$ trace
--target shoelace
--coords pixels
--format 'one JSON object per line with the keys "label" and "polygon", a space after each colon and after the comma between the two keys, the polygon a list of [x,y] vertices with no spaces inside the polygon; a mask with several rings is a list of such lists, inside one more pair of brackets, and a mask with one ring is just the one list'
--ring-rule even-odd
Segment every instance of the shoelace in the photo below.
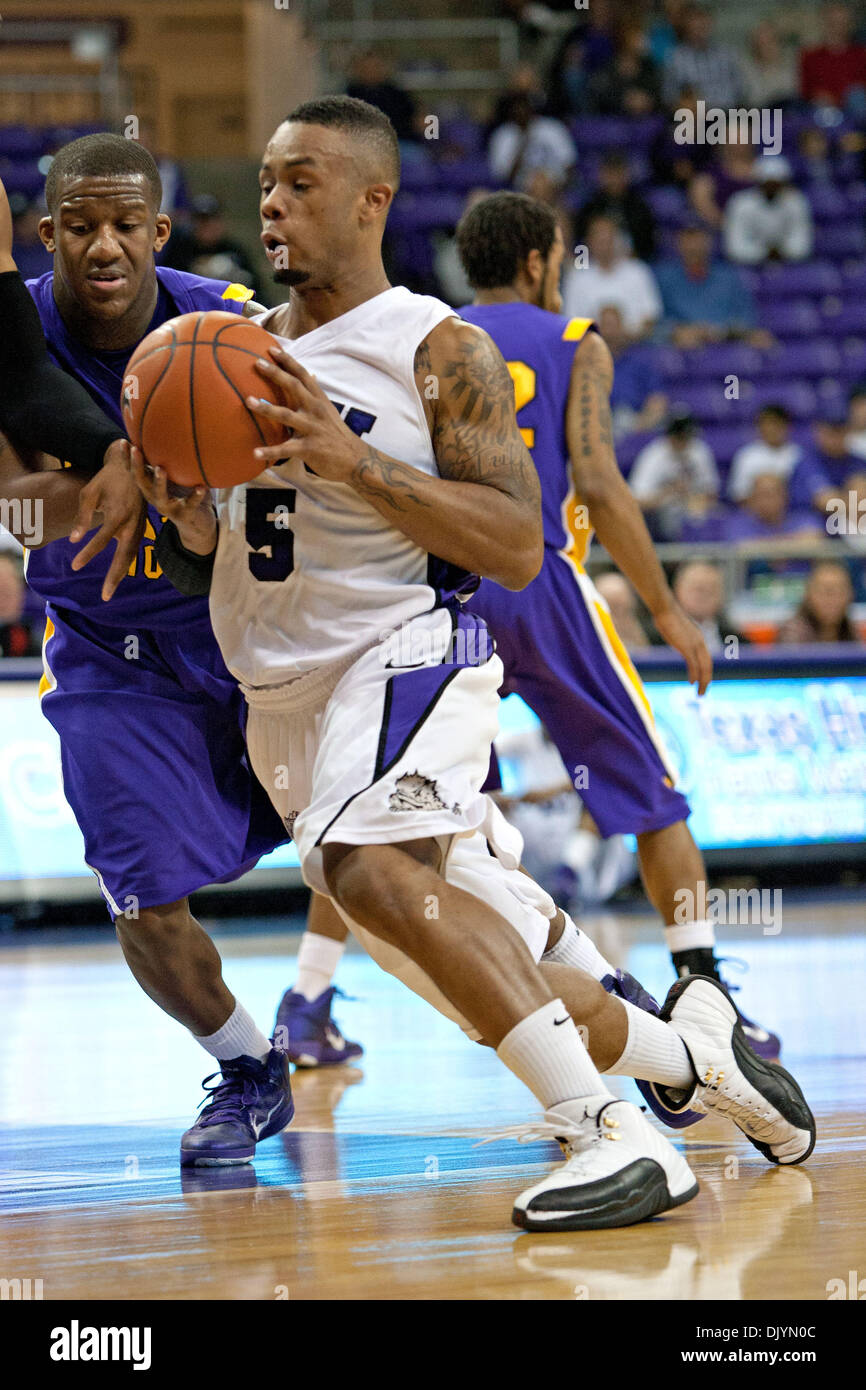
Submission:
{"label": "shoelace", "polygon": [[[246,1076],[234,1075],[224,1077],[220,1071],[205,1078],[202,1084],[206,1093],[198,1105],[201,1112],[197,1123],[204,1126],[220,1123],[230,1119],[244,1120],[244,1108],[259,1101],[261,1088],[255,1080]],[[207,1084],[217,1078],[221,1078],[214,1087]]]}
{"label": "shoelace", "polygon": [[506,1127],[480,1140],[474,1147],[501,1140],[512,1139],[519,1143],[529,1143],[552,1140],[566,1143],[577,1152],[585,1149],[602,1139],[615,1139],[620,1137],[611,1131],[619,1128],[619,1122],[611,1117],[603,1117],[602,1127],[595,1126],[591,1129],[566,1119],[552,1121],[542,1118],[532,1124],[525,1123]]}

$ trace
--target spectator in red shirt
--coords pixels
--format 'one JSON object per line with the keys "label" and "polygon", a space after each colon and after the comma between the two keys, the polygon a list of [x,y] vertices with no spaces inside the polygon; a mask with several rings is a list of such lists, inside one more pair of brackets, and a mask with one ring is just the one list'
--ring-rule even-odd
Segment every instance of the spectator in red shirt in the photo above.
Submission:
{"label": "spectator in red shirt", "polygon": [[8,553],[0,553],[0,658],[39,655],[40,642],[24,615],[24,601],[25,593],[23,577],[20,565],[16,557]]}
{"label": "spectator in red shirt", "polygon": [[821,104],[842,107],[852,88],[866,88],[866,47],[851,41],[853,18],[848,6],[833,0],[823,7],[824,32],[823,42],[815,48],[805,50],[801,56],[800,70],[802,96],[807,100]]}

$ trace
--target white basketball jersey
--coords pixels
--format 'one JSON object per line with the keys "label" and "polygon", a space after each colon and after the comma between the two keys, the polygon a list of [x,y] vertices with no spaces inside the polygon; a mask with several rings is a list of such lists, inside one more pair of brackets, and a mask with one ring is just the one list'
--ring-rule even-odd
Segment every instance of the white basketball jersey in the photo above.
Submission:
{"label": "white basketball jersey", "polygon": [[[264,472],[248,484],[215,492],[219,537],[210,602],[213,627],[229,669],[243,685],[256,688],[277,685],[362,650],[437,603],[441,565],[386,520],[349,485],[318,478],[298,457]],[[438,474],[428,426],[414,376],[414,353],[429,331],[455,311],[437,299],[394,287],[294,340],[282,339],[292,356],[312,372],[345,421],[369,445],[428,474]],[[267,328],[275,309],[254,320]]]}

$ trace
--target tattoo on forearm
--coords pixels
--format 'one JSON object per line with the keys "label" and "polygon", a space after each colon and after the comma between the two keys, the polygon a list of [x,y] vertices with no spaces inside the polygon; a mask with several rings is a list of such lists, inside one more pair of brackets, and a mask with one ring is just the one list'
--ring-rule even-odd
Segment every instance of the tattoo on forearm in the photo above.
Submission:
{"label": "tattoo on forearm", "polygon": [[582,458],[589,459],[597,449],[613,451],[612,419],[609,400],[612,383],[611,373],[606,366],[590,360],[577,374],[577,395],[579,450]]}
{"label": "tattoo on forearm", "polygon": [[409,465],[390,458],[374,448],[368,448],[353,469],[352,481],[357,491],[368,500],[385,502],[393,511],[404,512],[412,506],[426,507],[430,504],[420,497],[416,490],[418,471]]}
{"label": "tattoo on forearm", "polygon": [[468,327],[459,331],[458,353],[446,362],[440,373],[441,391],[433,427],[433,443],[440,474],[447,479],[484,484],[495,487],[519,501],[538,506],[540,487],[534,464],[517,428],[513,384],[502,357],[489,338]]}

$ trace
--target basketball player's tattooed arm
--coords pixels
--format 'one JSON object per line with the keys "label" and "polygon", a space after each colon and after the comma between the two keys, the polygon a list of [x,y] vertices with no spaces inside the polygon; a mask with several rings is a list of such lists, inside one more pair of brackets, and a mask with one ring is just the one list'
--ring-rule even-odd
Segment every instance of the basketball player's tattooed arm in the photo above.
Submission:
{"label": "basketball player's tattooed arm", "polygon": [[613,380],[613,361],[609,349],[599,334],[591,331],[581,342],[575,352],[566,415],[566,432],[575,489],[604,548],[632,584],[650,612],[661,637],[685,658],[689,680],[703,694],[712,677],[712,661],[701,631],[680,606],[670,588],[648,532],[642,512],[621,473],[614,452],[609,398]]}
{"label": "basketball player's tattooed arm", "polygon": [[539,572],[543,553],[539,481],[517,426],[511,378],[496,347],[483,331],[456,318],[437,324],[415,353],[415,383],[424,406],[440,476],[431,476],[370,446],[346,426],[313,377],[281,349],[271,349],[273,361],[261,369],[283,392],[286,408],[248,397],[250,408],[284,423],[292,433],[285,443],[256,450],[263,467],[280,458],[299,456],[320,476],[349,484],[384,517],[428,553],[515,590],[524,587]]}

